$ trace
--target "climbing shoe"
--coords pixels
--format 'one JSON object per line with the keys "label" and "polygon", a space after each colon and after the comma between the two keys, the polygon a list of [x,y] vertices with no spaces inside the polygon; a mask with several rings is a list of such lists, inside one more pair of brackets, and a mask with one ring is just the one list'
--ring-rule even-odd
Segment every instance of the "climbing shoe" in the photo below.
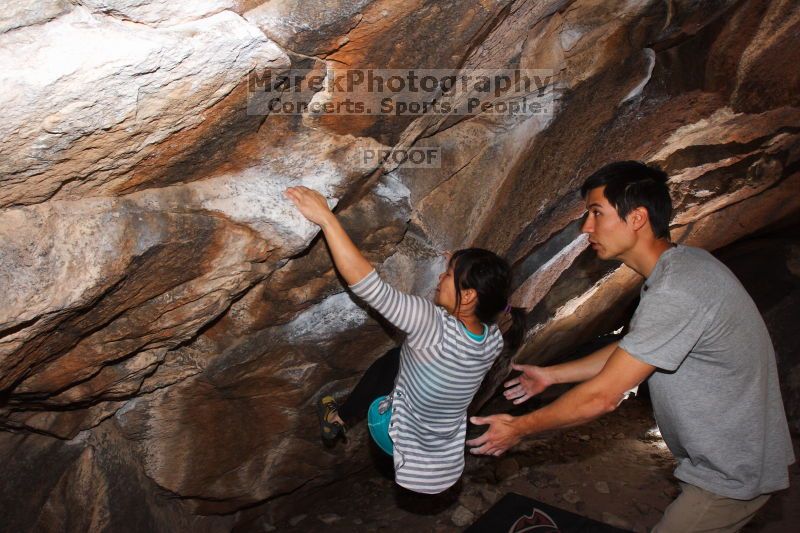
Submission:
{"label": "climbing shoe", "polygon": [[343,425],[330,419],[337,413],[338,407],[335,400],[332,396],[324,396],[319,400],[317,408],[320,424],[321,434],[324,441],[332,441],[340,435],[344,435],[345,429]]}

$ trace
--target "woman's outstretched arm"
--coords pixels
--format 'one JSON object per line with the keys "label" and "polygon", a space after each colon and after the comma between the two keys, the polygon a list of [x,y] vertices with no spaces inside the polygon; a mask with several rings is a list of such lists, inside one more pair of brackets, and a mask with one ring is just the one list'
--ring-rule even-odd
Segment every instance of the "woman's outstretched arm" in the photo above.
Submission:
{"label": "woman's outstretched arm", "polygon": [[377,274],[370,275],[374,269],[351,240],[335,216],[328,207],[324,197],[317,192],[305,187],[294,187],[287,189],[286,194],[294,203],[304,216],[321,227],[329,246],[335,266],[355,294],[365,301],[400,330],[407,333],[409,343],[416,346],[428,346],[441,340],[442,328],[434,304],[418,296],[402,293],[381,280]]}
{"label": "woman's outstretched arm", "polygon": [[306,218],[320,226],[330,249],[334,263],[339,272],[350,286],[360,281],[372,271],[373,267],[352,241],[328,206],[325,198],[318,192],[303,186],[286,188],[285,194],[297,207]]}

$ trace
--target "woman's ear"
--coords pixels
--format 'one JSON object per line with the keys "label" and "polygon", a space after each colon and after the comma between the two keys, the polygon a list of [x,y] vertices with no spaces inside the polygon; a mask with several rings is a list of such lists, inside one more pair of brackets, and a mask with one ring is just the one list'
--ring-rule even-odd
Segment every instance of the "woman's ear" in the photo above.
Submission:
{"label": "woman's ear", "polygon": [[461,299],[462,305],[469,305],[477,302],[477,291],[471,288],[469,289],[461,289]]}

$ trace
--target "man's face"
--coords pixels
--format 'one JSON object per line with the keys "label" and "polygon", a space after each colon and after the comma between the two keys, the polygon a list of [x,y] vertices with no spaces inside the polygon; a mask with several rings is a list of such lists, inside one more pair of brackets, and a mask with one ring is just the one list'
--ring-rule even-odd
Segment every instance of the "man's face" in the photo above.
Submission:
{"label": "man's face", "polygon": [[621,259],[624,254],[634,246],[636,238],[636,234],[625,219],[620,218],[616,210],[609,202],[603,193],[605,187],[599,187],[589,191],[586,198],[586,206],[587,212],[586,219],[582,226],[582,232],[587,233],[592,247],[600,259]]}

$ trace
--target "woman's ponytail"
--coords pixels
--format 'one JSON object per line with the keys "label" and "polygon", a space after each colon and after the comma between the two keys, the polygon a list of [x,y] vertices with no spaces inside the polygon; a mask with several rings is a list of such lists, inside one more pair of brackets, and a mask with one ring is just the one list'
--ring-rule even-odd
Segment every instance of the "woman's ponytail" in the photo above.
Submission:
{"label": "woman's ponytail", "polygon": [[511,352],[516,351],[522,343],[525,331],[526,313],[524,308],[507,306],[497,321],[499,327],[502,333],[505,345]]}

